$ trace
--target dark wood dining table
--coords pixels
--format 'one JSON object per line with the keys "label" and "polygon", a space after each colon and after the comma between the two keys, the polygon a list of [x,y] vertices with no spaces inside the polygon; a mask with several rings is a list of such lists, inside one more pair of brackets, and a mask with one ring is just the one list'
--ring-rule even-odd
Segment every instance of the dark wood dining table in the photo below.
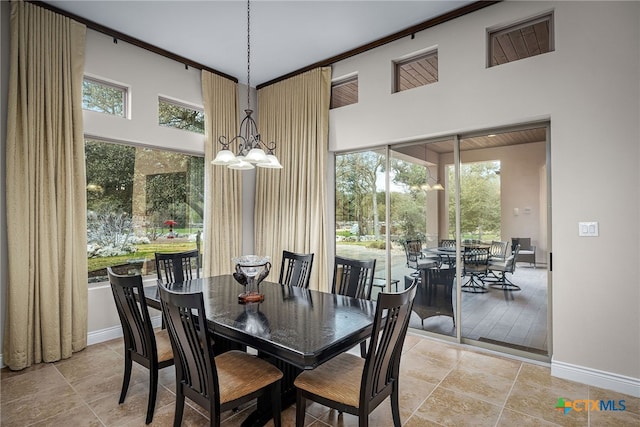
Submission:
{"label": "dark wood dining table", "polygon": [[[271,361],[283,371],[284,377],[282,381],[283,408],[296,401],[293,380],[303,369],[312,369],[363,341],[371,335],[375,311],[375,302],[296,287],[285,286],[267,281],[260,284],[260,291],[265,297],[263,302],[246,304],[238,303],[238,296],[245,289],[230,275],[214,276],[167,285],[173,292],[202,292],[209,328],[214,334],[214,340],[218,337],[256,349],[259,356]],[[261,412],[269,412],[269,404],[258,403],[258,410],[242,425],[262,425],[270,418],[270,414]],[[160,308],[158,287],[145,287],[145,298],[149,307]]]}

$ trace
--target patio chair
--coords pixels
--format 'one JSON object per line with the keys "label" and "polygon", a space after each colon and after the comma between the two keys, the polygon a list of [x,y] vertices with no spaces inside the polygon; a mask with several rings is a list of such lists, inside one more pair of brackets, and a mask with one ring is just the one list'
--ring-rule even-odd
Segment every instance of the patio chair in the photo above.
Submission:
{"label": "patio chair", "polygon": [[484,285],[483,278],[486,276],[487,272],[489,257],[489,249],[485,247],[472,247],[466,247],[463,256],[463,274],[469,277],[469,279],[465,284],[461,286],[461,290],[466,292],[479,293],[487,292],[487,289]]}
{"label": "patio chair", "polygon": [[406,240],[404,245],[407,263],[406,266],[415,270],[410,276],[419,277],[421,270],[439,266],[440,262],[439,258],[437,256],[431,257],[427,257],[422,251],[422,242],[417,239]]}
{"label": "patio chair", "polygon": [[487,268],[488,270],[487,276],[483,279],[486,281],[493,282],[489,285],[493,288],[499,287],[504,290],[515,291],[521,290],[521,288],[506,277],[506,273],[514,274],[516,267],[516,260],[519,254],[520,246],[517,244],[513,253],[503,261],[490,261]]}
{"label": "patio chair", "polygon": [[520,248],[519,254],[515,262],[528,262],[533,265],[533,268],[536,268],[536,246],[531,244],[531,238],[512,238],[512,248],[519,244]]}

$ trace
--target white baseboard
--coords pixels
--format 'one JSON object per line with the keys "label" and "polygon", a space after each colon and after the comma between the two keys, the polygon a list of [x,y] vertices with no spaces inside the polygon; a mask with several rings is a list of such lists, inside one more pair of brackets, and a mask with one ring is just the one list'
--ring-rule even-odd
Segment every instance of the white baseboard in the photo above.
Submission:
{"label": "white baseboard", "polygon": [[[117,325],[115,326],[95,331],[89,332],[87,338],[87,345],[91,345],[100,343],[108,341],[114,339],[122,337],[123,334],[121,325]],[[154,328],[161,326],[161,316],[155,316],[151,318],[152,324]]]}
{"label": "white baseboard", "polygon": [[584,367],[558,361],[552,360],[551,365],[551,372],[552,376],[578,382],[597,387],[622,393],[639,398],[640,398],[640,379],[617,374]]}

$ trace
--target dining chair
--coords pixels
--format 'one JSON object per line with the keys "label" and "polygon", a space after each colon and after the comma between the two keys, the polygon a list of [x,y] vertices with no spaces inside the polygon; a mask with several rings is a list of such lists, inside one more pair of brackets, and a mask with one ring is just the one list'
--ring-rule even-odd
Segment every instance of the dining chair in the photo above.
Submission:
{"label": "dining chair", "polygon": [[115,274],[109,266],[107,271],[115,303],[123,330],[125,359],[123,383],[119,400],[119,405],[124,402],[130,382],[133,361],[148,369],[150,374],[149,391],[146,419],[146,424],[150,424],[153,418],[158,384],[158,370],[175,364],[169,337],[166,330],[159,331],[155,333],[150,318],[143,290],[142,279],[141,275],[127,276]]}
{"label": "dining chair", "polygon": [[281,398],[280,381],[283,375],[279,369],[266,361],[242,351],[234,350],[217,355],[213,353],[211,334],[208,329],[202,292],[194,293],[178,293],[170,291],[161,284],[158,284],[162,310],[167,322],[170,340],[176,359],[176,397],[174,421],[174,427],[181,426],[186,396],[210,412],[210,426],[220,426],[222,411],[238,408],[242,404],[258,397],[271,398],[274,426],[281,426]]}
{"label": "dining chair", "polygon": [[334,263],[334,272],[331,292],[337,294],[370,300],[372,291],[372,285],[375,271],[376,259],[364,260],[359,260],[336,256]]}
{"label": "dining chair", "polygon": [[282,261],[279,279],[279,284],[308,288],[309,286],[314,255],[313,253],[307,254],[300,254],[284,250],[283,249]]}
{"label": "dining chair", "polygon": [[155,253],[155,260],[157,276],[160,283],[165,284],[180,282],[200,277],[200,258],[198,249],[190,251],[175,253]]}
{"label": "dining chair", "polygon": [[[364,260],[359,260],[336,256],[334,263],[334,272],[331,293],[338,294],[363,299],[370,300],[372,292],[375,271],[376,259]],[[361,343],[361,354],[364,359],[366,353],[366,340]]]}
{"label": "dining chair", "polygon": [[486,276],[487,272],[489,257],[489,248],[485,247],[466,246],[463,255],[463,275],[470,277],[467,282],[461,286],[461,291],[476,293],[483,293],[487,292],[487,288],[484,285],[483,278]]}
{"label": "dining chair", "polygon": [[490,286],[493,288],[499,287],[504,290],[515,291],[521,290],[521,288],[506,277],[506,273],[510,273],[513,277],[516,267],[516,263],[520,250],[520,245],[517,244],[513,253],[503,261],[490,261],[487,268],[488,269],[488,273],[484,280],[491,282]]}
{"label": "dining chair", "polygon": [[304,426],[307,399],[359,417],[359,426],[368,426],[368,415],[390,395],[393,423],[397,427],[401,425],[399,406],[399,369],[403,344],[407,331],[418,280],[414,278],[412,285],[401,293],[379,293],[370,344],[367,355],[364,359],[348,353],[343,353],[312,370],[307,370],[298,375],[294,382],[297,389],[296,398],[296,427]]}

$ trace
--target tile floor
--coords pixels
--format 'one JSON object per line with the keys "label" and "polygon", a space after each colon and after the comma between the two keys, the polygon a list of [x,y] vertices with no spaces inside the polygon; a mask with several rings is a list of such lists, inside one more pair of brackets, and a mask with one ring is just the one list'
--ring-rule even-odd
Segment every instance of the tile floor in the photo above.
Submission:
{"label": "tile floor", "polygon": [[[640,426],[640,399],[617,393],[551,377],[548,367],[488,354],[414,335],[407,335],[401,367],[401,417],[404,426],[554,426]],[[147,370],[139,366],[135,369],[125,404],[117,405],[122,377],[122,339],[90,346],[70,359],[50,364],[38,364],[17,373],[2,368],[0,378],[1,426],[144,426],[148,388]],[[174,370],[172,366],[161,371],[155,415],[151,426],[172,426],[174,410]],[[585,399],[625,400],[626,411],[579,412],[571,411],[565,415],[554,408],[560,397],[570,400]],[[306,426],[356,426],[358,418],[315,404],[307,406]],[[183,426],[209,426],[206,411],[191,403],[185,410]],[[370,415],[370,425],[387,427],[393,424],[388,399]],[[235,413],[223,413],[223,427],[239,426],[252,406],[248,406]],[[295,426],[295,407],[289,407],[282,414],[283,426]]]}

